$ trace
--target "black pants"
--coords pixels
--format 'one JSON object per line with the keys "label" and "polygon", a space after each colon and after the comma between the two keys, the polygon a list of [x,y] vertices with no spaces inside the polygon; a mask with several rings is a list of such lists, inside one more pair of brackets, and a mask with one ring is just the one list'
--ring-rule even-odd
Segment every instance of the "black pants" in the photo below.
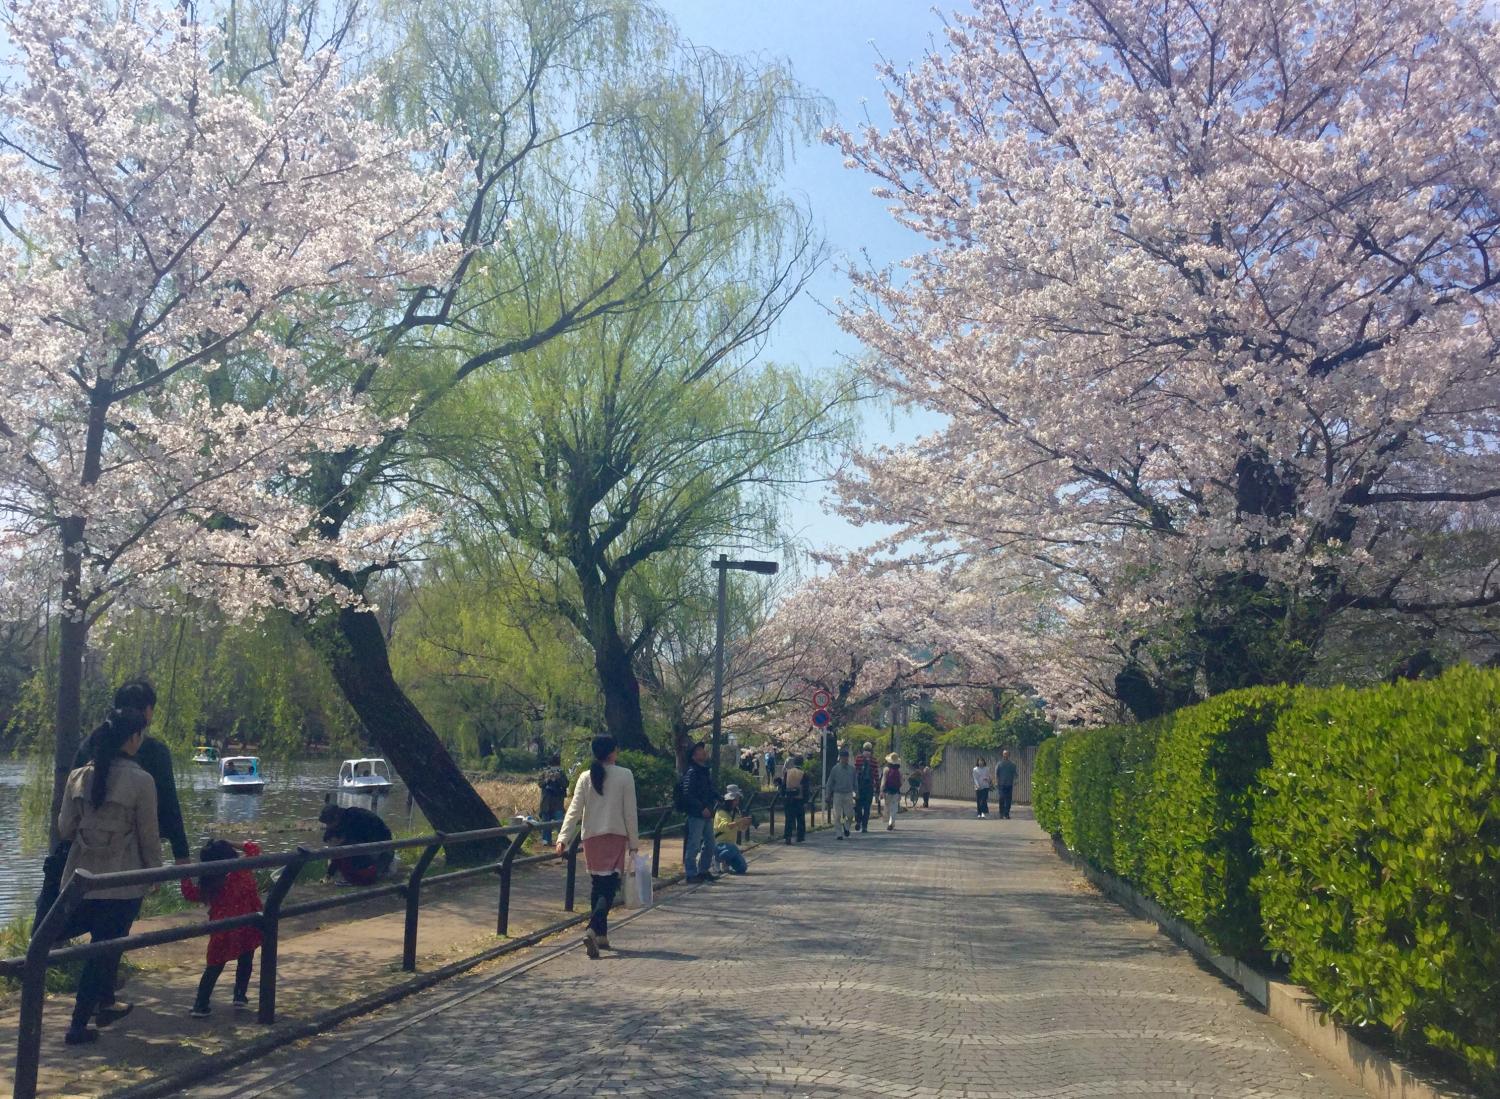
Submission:
{"label": "black pants", "polygon": [[[252,973],[254,950],[239,955],[236,961],[233,998],[237,1001],[248,1000],[248,989]],[[225,966],[224,964],[207,965],[200,982],[195,1003],[196,1008],[207,1009],[212,992]]]}
{"label": "black pants", "polygon": [[[86,899],[81,902],[68,929],[76,936],[88,932],[92,943],[127,936],[140,908],[141,899],[127,899]],[[75,1030],[84,1028],[98,1007],[112,1001],[115,975],[119,962],[119,954],[93,956],[86,961],[79,983],[71,1024]]]}
{"label": "black pants", "polygon": [[621,876],[618,872],[602,875],[591,875],[590,912],[589,928],[599,937],[608,937],[608,913],[613,904],[621,882]]}
{"label": "black pants", "polygon": [[801,797],[787,799],[785,803],[785,815],[784,836],[787,843],[791,843],[795,831],[796,841],[801,842],[805,839],[805,815],[804,802]]}
{"label": "black pants", "polygon": [[999,809],[1001,817],[1005,819],[1010,819],[1013,796],[1013,786],[1009,785],[1003,785],[999,787],[999,796],[1000,802]]}
{"label": "black pants", "polygon": [[856,829],[860,831],[867,831],[874,796],[873,792],[859,792],[856,796],[854,812]]}
{"label": "black pants", "polygon": [[977,814],[988,814],[989,787],[976,789],[976,800]]}
{"label": "black pants", "polygon": [[924,808],[930,807],[930,793],[924,791],[922,794],[922,803]]}

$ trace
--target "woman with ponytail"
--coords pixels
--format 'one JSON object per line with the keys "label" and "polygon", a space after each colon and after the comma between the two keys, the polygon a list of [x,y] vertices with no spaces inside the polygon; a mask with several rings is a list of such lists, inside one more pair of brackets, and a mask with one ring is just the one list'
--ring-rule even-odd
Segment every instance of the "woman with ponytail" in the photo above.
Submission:
{"label": "woman with ponytail", "polygon": [[[93,750],[90,762],[72,772],[67,782],[58,821],[59,835],[72,843],[62,877],[64,887],[77,869],[99,874],[161,866],[156,786],[150,775],[133,760],[143,741],[149,719],[140,710],[118,709],[91,735]],[[92,890],[79,905],[69,929],[73,936],[87,932],[95,942],[127,936],[148,886]],[[87,1025],[94,1017],[101,1026],[128,1015],[132,1005],[101,1006],[101,1001],[111,991],[115,958],[94,955],[86,963],[79,984],[72,1020],[65,1040],[70,1046],[95,1041],[99,1033]]]}
{"label": "woman with ponytail", "polygon": [[590,958],[599,959],[601,949],[609,949],[607,917],[621,883],[627,853],[633,857],[638,848],[638,831],[636,789],[632,771],[617,765],[617,743],[611,735],[600,735],[591,740],[591,766],[579,775],[560,833],[557,850],[561,855],[581,832],[584,857],[591,879],[591,919],[583,942]]}

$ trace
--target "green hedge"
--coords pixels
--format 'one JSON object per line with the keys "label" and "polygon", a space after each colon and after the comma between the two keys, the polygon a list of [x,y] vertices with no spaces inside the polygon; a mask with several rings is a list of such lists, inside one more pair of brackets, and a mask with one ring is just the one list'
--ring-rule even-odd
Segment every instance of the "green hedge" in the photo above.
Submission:
{"label": "green hedge", "polygon": [[1063,741],[1058,783],[1058,820],[1061,836],[1070,849],[1100,868],[1113,872],[1113,856],[1111,810],[1122,739],[1122,730],[1111,728],[1092,731],[1085,735],[1071,735]]}
{"label": "green hedge", "polygon": [[1060,825],[1057,818],[1057,789],[1063,737],[1053,737],[1040,744],[1034,760],[1032,778],[1032,808],[1038,825],[1051,834],[1060,834]]}
{"label": "green hedge", "polygon": [[1255,961],[1270,951],[1289,960],[1292,976],[1320,997],[1332,1015],[1351,1024],[1382,1024],[1401,1045],[1445,1053],[1469,1079],[1487,1089],[1500,1087],[1500,672],[1459,669],[1437,680],[1360,690],[1261,688],[1227,693],[1148,725],[1072,732],[1041,745],[1032,781],[1037,821],[1090,863],[1129,880],[1226,952]]}
{"label": "green hedge", "polygon": [[1257,773],[1269,762],[1267,735],[1294,695],[1288,687],[1237,690],[1180,711],[1166,720],[1155,749],[1143,864],[1134,879],[1173,913],[1198,928],[1207,940],[1222,951],[1252,961],[1262,961],[1266,952],[1257,900],[1251,882],[1261,866],[1250,834]]}
{"label": "green hedge", "polygon": [[672,805],[677,774],[671,761],[660,757],[633,750],[621,750],[618,754],[618,763],[632,772],[636,785],[638,809]]}
{"label": "green hedge", "polygon": [[1292,976],[1316,994],[1336,1017],[1354,1024],[1380,1022],[1407,1046],[1427,1045],[1460,1059],[1475,1081],[1500,1090],[1500,745],[1500,674],[1460,668],[1436,680],[1360,690],[1302,692],[1270,735],[1271,765],[1262,773],[1265,788],[1255,812],[1254,838],[1263,851],[1264,867],[1255,883],[1270,945],[1289,958]]}

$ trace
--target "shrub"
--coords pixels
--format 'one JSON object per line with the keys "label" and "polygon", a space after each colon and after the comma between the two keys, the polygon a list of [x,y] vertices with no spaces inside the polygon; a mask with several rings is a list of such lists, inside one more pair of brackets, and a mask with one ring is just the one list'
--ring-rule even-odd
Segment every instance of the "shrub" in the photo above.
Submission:
{"label": "shrub", "polygon": [[1073,852],[1105,871],[1113,871],[1111,806],[1123,735],[1120,729],[1106,728],[1071,734],[1063,740],[1057,790],[1058,820],[1063,840]]}
{"label": "shrub", "polygon": [[1115,874],[1140,885],[1144,880],[1145,857],[1153,824],[1152,811],[1153,769],[1158,742],[1168,721],[1159,720],[1142,725],[1122,727],[1119,731],[1118,772],[1115,776],[1110,796],[1111,845]]}
{"label": "shrub", "polygon": [[529,749],[517,748],[498,748],[492,757],[488,757],[491,771],[495,773],[531,773],[539,770],[536,754]]}
{"label": "shrub", "polygon": [[654,807],[670,806],[673,801],[673,791],[678,777],[673,765],[669,760],[639,751],[621,750],[618,754],[618,763],[631,771],[635,778],[638,808],[642,810]]}
{"label": "shrub", "polygon": [[1217,949],[1249,960],[1265,954],[1258,903],[1251,884],[1260,864],[1250,833],[1257,772],[1269,761],[1267,736],[1294,693],[1284,686],[1233,691],[1177,712],[1165,721],[1155,747],[1139,883],[1166,908],[1195,927]]}
{"label": "shrub", "polygon": [[1064,737],[1054,737],[1045,741],[1039,746],[1034,762],[1032,778],[1032,808],[1038,825],[1050,834],[1059,835],[1057,790],[1062,746],[1065,742]]}
{"label": "shrub", "polygon": [[1254,837],[1265,863],[1255,882],[1269,945],[1290,959],[1292,976],[1316,994],[1335,1017],[1356,1024],[1379,1021],[1407,1047],[1426,1043],[1457,1058],[1486,1090],[1500,1085],[1500,716],[1500,675],[1463,667],[1438,679],[1356,691],[1343,689],[1300,693],[1269,736],[1271,763],[1261,774],[1264,790],[1254,810]]}

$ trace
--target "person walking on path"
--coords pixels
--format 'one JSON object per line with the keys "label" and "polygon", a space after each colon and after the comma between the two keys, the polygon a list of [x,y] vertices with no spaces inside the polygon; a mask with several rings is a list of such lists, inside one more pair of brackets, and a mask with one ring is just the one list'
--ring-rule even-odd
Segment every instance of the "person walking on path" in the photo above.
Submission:
{"label": "person walking on path", "polygon": [[708,748],[704,742],[700,741],[693,745],[688,765],[679,779],[676,795],[676,807],[685,814],[683,866],[687,881],[691,883],[715,880],[711,871],[714,856],[713,815],[720,798],[713,785],[712,776],[707,764]]}
{"label": "person walking on path", "polygon": [[995,767],[995,782],[999,792],[999,811],[1001,819],[1010,819],[1013,795],[1013,789],[1018,773],[1017,765],[1011,760],[1009,750],[1002,750],[1001,757]]}
{"label": "person walking on path", "polygon": [[923,764],[919,771],[920,775],[920,783],[919,788],[923,808],[929,808],[933,785],[933,769],[930,764]]}
{"label": "person walking on path", "polygon": [[632,771],[617,764],[617,743],[611,735],[599,735],[591,741],[592,761],[588,769],[580,773],[562,825],[555,851],[564,856],[575,837],[581,834],[585,862],[591,881],[589,926],[583,941],[590,959],[599,959],[601,950],[610,949],[608,938],[608,914],[620,886],[627,856],[633,858],[639,847],[636,789]]}
{"label": "person walking on path", "polygon": [[849,760],[849,749],[845,747],[839,750],[837,762],[829,770],[825,794],[833,814],[833,823],[836,829],[836,838],[842,840],[850,836],[850,821],[854,816],[854,798],[856,787],[855,771]]}
{"label": "person walking on path", "polygon": [[879,774],[878,765],[873,754],[873,744],[867,741],[863,745],[861,751],[854,764],[856,784],[855,811],[855,829],[860,832],[867,832],[872,805],[879,782]]}
{"label": "person walking on path", "polygon": [[887,825],[887,831],[894,830],[899,811],[902,785],[901,759],[898,754],[892,753],[887,756],[882,785],[885,797]]}
{"label": "person walking on path", "polygon": [[[144,740],[148,719],[140,710],[116,710],[90,737],[94,754],[90,763],[73,771],[67,781],[57,823],[59,836],[71,842],[63,872],[63,887],[78,869],[99,874],[159,867],[161,862],[155,782],[134,759]],[[128,1015],[134,1005],[104,1005],[104,996],[111,994],[119,955],[98,955],[87,959],[79,983],[66,1044],[77,1045],[97,1041],[98,1031],[88,1026],[91,1017],[102,1027]],[[149,886],[92,890],[79,905],[64,936],[71,937],[88,932],[93,943],[127,936]]]}
{"label": "person walking on path", "polygon": [[[195,1018],[207,1018],[211,1015],[210,997],[225,967],[231,960],[236,962],[232,999],[234,1009],[249,1009],[248,993],[255,951],[263,944],[259,927],[251,925],[212,933],[207,945],[206,965],[190,1015]],[[188,877],[180,881],[181,894],[188,902],[206,904],[210,921],[261,912],[262,906],[254,873],[245,869],[225,872],[205,872],[195,881]],[[224,839],[214,839],[202,848],[199,858],[203,864],[236,859],[241,852],[248,857],[258,856],[262,849],[253,841],[247,841],[239,849]]]}
{"label": "person walking on path", "polygon": [[805,813],[806,801],[811,789],[811,776],[803,769],[804,760],[801,755],[792,755],[781,781],[784,798],[785,817],[784,834],[786,844],[792,844],[794,832],[796,842],[801,843],[805,841]]}
{"label": "person walking on path", "polygon": [[562,769],[560,756],[555,754],[548,759],[548,765],[542,772],[538,782],[540,793],[538,817],[542,824],[542,844],[551,847],[553,830],[549,825],[561,821],[564,816],[568,792],[566,772]]}
{"label": "person walking on path", "polygon": [[976,816],[980,819],[986,819],[988,815],[988,802],[991,783],[990,771],[984,758],[980,756],[972,772],[976,801]]}

